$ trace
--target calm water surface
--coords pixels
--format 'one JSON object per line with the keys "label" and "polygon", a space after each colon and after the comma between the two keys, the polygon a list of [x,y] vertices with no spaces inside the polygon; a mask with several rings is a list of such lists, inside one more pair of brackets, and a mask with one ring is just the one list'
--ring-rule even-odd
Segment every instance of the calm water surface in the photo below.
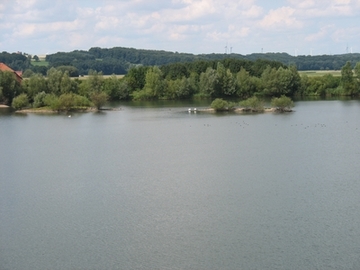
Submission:
{"label": "calm water surface", "polygon": [[256,115],[188,113],[187,108],[193,104],[166,106],[136,106],[124,105],[120,111],[66,115],[28,115],[0,114],[0,269],[360,269],[360,139],[360,101],[305,101],[296,103],[296,112],[285,114],[260,114]]}

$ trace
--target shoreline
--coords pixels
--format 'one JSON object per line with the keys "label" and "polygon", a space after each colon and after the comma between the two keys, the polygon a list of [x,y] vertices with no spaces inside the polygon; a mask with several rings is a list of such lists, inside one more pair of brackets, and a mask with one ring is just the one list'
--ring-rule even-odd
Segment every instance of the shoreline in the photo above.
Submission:
{"label": "shoreline", "polygon": [[[222,112],[226,112],[243,113],[265,113],[282,112],[293,112],[293,109],[281,111],[275,108],[264,108],[263,110],[259,111],[248,110],[244,108],[238,108],[231,110],[216,111],[216,110],[212,108],[208,108],[206,109],[199,109],[195,111],[200,112],[207,112],[211,113]],[[194,110],[191,110],[191,112],[194,112]]]}
{"label": "shoreline", "polygon": [[[56,111],[46,108],[29,108],[15,111],[15,113],[22,114],[32,113],[39,114],[53,114],[84,113],[93,112],[116,111],[121,111],[123,108],[103,108],[98,110],[94,107],[83,109],[77,109],[66,111]],[[213,108],[193,109],[188,109],[189,113],[197,113],[195,112],[204,113],[230,112],[235,113],[246,113],[250,114],[265,113],[273,113],[280,112],[278,113],[289,112],[293,112],[292,108],[287,110],[282,111],[275,108],[265,108],[260,111],[255,111],[243,108],[237,108],[230,110],[217,111]],[[0,105],[0,108],[10,108],[9,106],[5,105]]]}
{"label": "shoreline", "polygon": [[77,109],[66,111],[56,111],[49,109],[35,109],[31,108],[15,111],[15,113],[19,113],[24,114],[28,113],[47,114],[59,114],[66,113],[64,114],[71,113],[83,113],[94,112],[113,111],[119,111],[123,109],[119,108],[105,108],[99,109],[99,110],[94,107],[90,107],[92,108],[82,109],[75,110]]}

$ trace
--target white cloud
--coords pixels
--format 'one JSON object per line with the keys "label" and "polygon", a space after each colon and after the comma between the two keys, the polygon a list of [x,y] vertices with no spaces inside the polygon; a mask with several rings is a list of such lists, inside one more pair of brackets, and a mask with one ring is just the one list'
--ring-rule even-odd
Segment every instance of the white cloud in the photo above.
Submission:
{"label": "white cloud", "polygon": [[301,1],[291,0],[287,0],[293,8],[297,9],[298,13],[306,17],[316,18],[321,17],[327,17],[354,16],[360,13],[360,1],[358,0],[309,0]]}
{"label": "white cloud", "polygon": [[262,28],[269,29],[274,31],[284,29],[290,28],[291,29],[301,28],[303,24],[302,22],[297,19],[294,15],[296,10],[290,7],[281,7],[281,8],[274,10],[270,10],[268,14],[259,22],[259,26]]}
{"label": "white cloud", "polygon": [[331,29],[335,28],[332,26],[328,26],[320,28],[318,32],[317,33],[313,33],[309,35],[305,38],[306,41],[311,42],[315,42],[320,40],[326,38],[331,30]]}
{"label": "white cloud", "polygon": [[75,49],[86,49],[93,46],[110,47],[117,46],[174,50],[193,53],[223,52],[226,42],[242,49],[238,53],[251,53],[258,44],[271,44],[271,50],[288,51],[293,53],[295,46],[299,49],[309,43],[314,47],[335,46],[334,53],[341,42],[348,43],[358,42],[359,36],[355,30],[349,31],[349,26],[357,26],[360,13],[360,0],[284,0],[280,1],[256,0],[150,0],[105,0],[101,1],[71,0],[39,0],[17,1],[2,0],[0,4],[0,30],[1,50],[43,53],[47,51],[69,51]]}

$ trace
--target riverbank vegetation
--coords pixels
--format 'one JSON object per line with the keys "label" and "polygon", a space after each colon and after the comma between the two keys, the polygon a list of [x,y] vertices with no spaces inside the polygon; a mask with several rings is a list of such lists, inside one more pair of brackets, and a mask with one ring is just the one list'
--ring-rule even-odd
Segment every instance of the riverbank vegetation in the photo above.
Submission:
{"label": "riverbank vegetation", "polygon": [[[10,105],[16,108],[30,107],[35,108],[45,107],[57,111],[94,107],[100,109],[109,100],[113,101],[124,100],[152,100],[197,99],[204,98],[213,99],[220,98],[224,100],[243,100],[242,104],[246,109],[260,111],[262,106],[259,98],[272,98],[302,96],[360,96],[360,61],[353,67],[349,61],[341,68],[341,76],[335,76],[328,74],[321,76],[314,76],[300,75],[295,66],[286,66],[280,62],[265,60],[258,60],[254,61],[234,59],[225,59],[218,61],[214,60],[208,61],[201,60],[193,62],[171,64],[160,66],[139,66],[131,68],[125,76],[120,78],[114,74],[105,78],[104,73],[90,70],[87,79],[71,78],[71,74],[76,72],[72,66],[51,67],[46,74],[34,73],[20,84],[11,72],[0,72],[0,103]],[[222,106],[218,100],[213,106]],[[231,107],[228,103],[226,107]]]}

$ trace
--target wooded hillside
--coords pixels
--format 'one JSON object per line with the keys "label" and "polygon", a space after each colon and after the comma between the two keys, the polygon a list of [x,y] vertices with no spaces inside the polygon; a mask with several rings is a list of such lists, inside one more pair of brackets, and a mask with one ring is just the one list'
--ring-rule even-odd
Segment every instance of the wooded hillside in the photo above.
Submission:
{"label": "wooded hillside", "polygon": [[138,49],[121,47],[105,48],[94,47],[87,51],[83,50],[78,50],[70,52],[60,52],[46,56],[46,65],[34,65],[29,57],[21,54],[4,52],[0,53],[0,61],[5,63],[15,70],[23,70],[30,69],[34,72],[39,72],[45,75],[48,69],[52,67],[67,66],[73,66],[78,70],[78,74],[84,75],[88,74],[90,70],[101,72],[105,75],[118,74],[126,74],[133,66],[160,66],[175,63],[183,63],[192,62],[198,60],[221,60],[230,58],[235,59],[255,61],[259,59],[263,60],[276,61],[288,66],[295,65],[298,70],[339,70],[349,61],[353,67],[360,61],[360,54],[322,55],[316,56],[304,55],[295,57],[285,53],[256,53],[248,55],[234,54],[201,54],[197,55],[193,54],[164,51]]}

